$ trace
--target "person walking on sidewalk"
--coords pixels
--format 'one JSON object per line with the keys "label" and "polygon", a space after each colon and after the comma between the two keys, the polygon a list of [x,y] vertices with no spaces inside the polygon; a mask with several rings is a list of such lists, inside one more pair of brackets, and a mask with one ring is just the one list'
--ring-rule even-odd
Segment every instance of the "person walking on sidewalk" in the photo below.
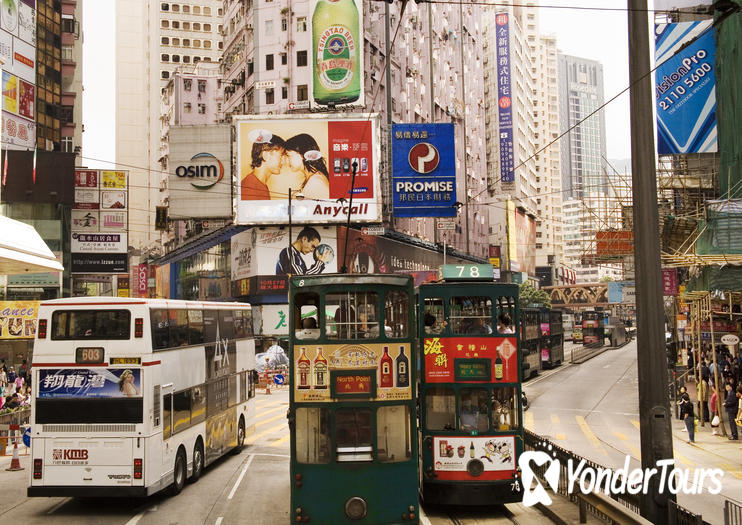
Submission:
{"label": "person walking on sidewalk", "polygon": [[688,443],[693,444],[695,443],[694,434],[695,429],[694,412],[693,405],[690,401],[690,397],[687,393],[683,393],[679,402],[680,406],[680,418],[684,421],[689,437]]}
{"label": "person walking on sidewalk", "polygon": [[699,418],[705,423],[710,421],[709,417],[708,402],[708,388],[707,384],[705,380],[701,379],[697,385],[697,398],[700,406],[699,413]]}
{"label": "person walking on sidewalk", "polygon": [[735,421],[738,410],[739,402],[737,394],[734,391],[731,384],[727,383],[725,385],[726,393],[726,397],[723,405],[730,425],[730,440],[738,440],[738,431]]}
{"label": "person walking on sidewalk", "polygon": [[719,435],[718,429],[719,423],[719,419],[717,407],[717,403],[718,395],[716,387],[711,382],[710,387],[712,393],[710,399],[711,417],[712,435]]}

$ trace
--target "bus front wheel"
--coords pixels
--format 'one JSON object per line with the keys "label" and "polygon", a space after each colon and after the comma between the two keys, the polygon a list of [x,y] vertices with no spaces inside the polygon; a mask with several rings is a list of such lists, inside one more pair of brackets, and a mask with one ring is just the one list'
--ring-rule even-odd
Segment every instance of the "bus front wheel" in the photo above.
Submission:
{"label": "bus front wheel", "polygon": [[204,465],[204,458],[203,445],[199,437],[196,443],[194,448],[193,457],[193,466],[190,480],[193,484],[199,479],[203,471]]}
{"label": "bus front wheel", "polygon": [[234,454],[239,454],[244,447],[245,439],[245,424],[244,420],[241,416],[238,424],[237,441],[237,445],[234,450]]}
{"label": "bus front wheel", "polygon": [[176,455],[173,474],[173,483],[170,488],[171,495],[176,495],[180,493],[184,487],[187,475],[187,464],[186,455],[184,449],[180,448]]}

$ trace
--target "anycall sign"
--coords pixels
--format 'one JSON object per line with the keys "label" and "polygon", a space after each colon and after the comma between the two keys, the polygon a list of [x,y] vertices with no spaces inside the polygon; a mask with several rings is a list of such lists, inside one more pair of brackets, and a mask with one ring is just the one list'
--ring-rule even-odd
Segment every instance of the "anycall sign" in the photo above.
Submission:
{"label": "anycall sign", "polygon": [[[465,337],[453,339],[444,339],[436,337],[424,339],[425,379],[427,383],[447,383],[456,381],[455,372],[455,359],[489,359],[491,369],[489,382],[498,383],[514,383],[518,381],[518,371],[517,346],[515,337]],[[482,379],[473,379],[469,382],[482,382]]]}

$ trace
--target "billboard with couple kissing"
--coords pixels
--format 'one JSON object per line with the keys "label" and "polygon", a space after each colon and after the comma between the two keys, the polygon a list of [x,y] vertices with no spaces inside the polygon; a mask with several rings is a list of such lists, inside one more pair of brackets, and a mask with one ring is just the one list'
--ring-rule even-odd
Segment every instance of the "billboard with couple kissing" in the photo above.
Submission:
{"label": "billboard with couple kissing", "polygon": [[[354,114],[330,117],[313,115],[262,117],[253,118],[246,116],[236,119],[238,184],[236,195],[236,223],[245,225],[258,224],[289,224],[289,189],[292,195],[291,220],[293,224],[346,223],[349,212],[352,222],[367,223],[381,221],[381,203],[378,171],[379,159],[379,122],[377,114]],[[350,207],[351,187],[354,201]]]}

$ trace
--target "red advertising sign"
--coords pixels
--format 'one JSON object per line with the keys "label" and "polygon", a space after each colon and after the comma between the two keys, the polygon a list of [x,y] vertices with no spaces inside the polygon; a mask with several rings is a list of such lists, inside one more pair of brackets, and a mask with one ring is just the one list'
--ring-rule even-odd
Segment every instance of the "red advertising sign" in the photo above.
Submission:
{"label": "red advertising sign", "polygon": [[98,188],[98,170],[75,170],[75,188]]}
{"label": "red advertising sign", "polygon": [[349,198],[352,179],[352,170],[353,162],[357,164],[354,186],[354,198],[373,198],[373,171],[372,122],[368,119],[358,121],[334,121],[328,122],[328,132],[330,199]]}
{"label": "red advertising sign", "polygon": [[[427,382],[432,383],[456,382],[457,360],[472,360],[475,364],[484,360],[490,363],[490,372],[489,381],[506,383],[517,382],[518,378],[517,360],[517,343],[515,337],[474,337],[440,338],[435,337],[424,339],[425,378]],[[482,382],[481,377],[468,381],[459,375],[458,382]]]}
{"label": "red advertising sign", "polygon": [[666,268],[662,270],[663,294],[665,296],[674,296],[678,295],[678,290],[677,269],[673,268]]}
{"label": "red advertising sign", "polygon": [[258,276],[257,284],[258,284],[258,292],[274,292],[287,290],[288,284],[286,276]]}
{"label": "red advertising sign", "polygon": [[147,297],[148,293],[148,266],[145,264],[137,265],[137,291],[138,297]]}

